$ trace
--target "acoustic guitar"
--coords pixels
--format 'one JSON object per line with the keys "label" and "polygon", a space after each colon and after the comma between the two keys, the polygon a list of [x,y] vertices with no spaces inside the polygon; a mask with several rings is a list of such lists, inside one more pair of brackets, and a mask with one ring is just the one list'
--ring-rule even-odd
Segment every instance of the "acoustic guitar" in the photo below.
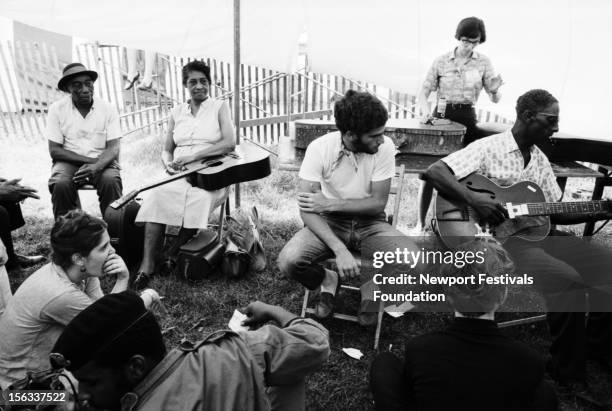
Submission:
{"label": "acoustic guitar", "polygon": [[565,202],[546,202],[542,189],[533,182],[523,181],[507,187],[500,186],[486,177],[479,174],[474,173],[459,181],[469,190],[478,193],[489,195],[491,199],[498,201],[506,207],[509,218],[497,226],[484,228],[479,225],[479,218],[475,210],[468,206],[447,199],[438,193],[435,203],[435,215],[436,229],[444,244],[449,248],[453,248],[484,233],[493,235],[501,244],[511,237],[517,237],[530,241],[539,241],[543,239],[549,234],[551,228],[550,215],[589,213],[612,210],[612,201],[607,200],[595,201]]}
{"label": "acoustic guitar", "polygon": [[148,184],[130,192],[109,205],[114,209],[119,209],[136,197],[139,193],[185,177],[191,177],[190,181],[193,185],[210,191],[219,189],[237,183],[249,181],[267,177],[271,172],[269,153],[255,144],[240,144],[231,152],[224,155],[209,157],[205,159],[186,164],[185,171],[175,174],[154,183]]}
{"label": "acoustic guitar", "polygon": [[206,158],[186,165],[186,170],[151,184],[146,185],[130,192],[109,205],[105,211],[104,218],[108,225],[108,232],[111,238],[111,243],[118,253],[125,260],[129,267],[135,267],[139,262],[142,256],[144,231],[143,227],[134,223],[137,214],[140,208],[140,203],[134,200],[139,193],[182,178],[189,178],[192,184],[207,190],[216,190],[237,183],[263,178],[271,174],[269,155],[268,152],[254,144],[249,142],[236,147],[234,151],[225,155]]}

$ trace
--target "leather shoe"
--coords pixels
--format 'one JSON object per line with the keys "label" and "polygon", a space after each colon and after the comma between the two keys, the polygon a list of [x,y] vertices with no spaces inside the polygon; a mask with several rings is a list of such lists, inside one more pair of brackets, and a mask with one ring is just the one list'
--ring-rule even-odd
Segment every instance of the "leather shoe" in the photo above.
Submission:
{"label": "leather shoe", "polygon": [[341,282],[340,277],[337,273],[337,285],[335,291],[335,295],[328,292],[320,292],[318,301],[315,307],[315,312],[314,314],[317,318],[322,319],[329,317],[333,313],[334,309],[334,302],[335,298],[338,294],[340,288]]}
{"label": "leather shoe", "polygon": [[7,261],[6,266],[7,270],[10,270],[24,268],[32,266],[42,262],[45,260],[45,257],[41,255],[28,256],[17,254],[15,256]]}
{"label": "leather shoe", "polygon": [[378,318],[378,311],[372,311],[372,307],[375,305],[374,301],[368,300],[361,301],[359,310],[357,316],[358,322],[360,325],[368,327],[377,324]]}
{"label": "leather shoe", "polygon": [[147,288],[150,281],[152,277],[152,274],[148,274],[144,272],[138,272],[134,279],[133,280],[131,286],[134,290],[139,291],[144,289]]}

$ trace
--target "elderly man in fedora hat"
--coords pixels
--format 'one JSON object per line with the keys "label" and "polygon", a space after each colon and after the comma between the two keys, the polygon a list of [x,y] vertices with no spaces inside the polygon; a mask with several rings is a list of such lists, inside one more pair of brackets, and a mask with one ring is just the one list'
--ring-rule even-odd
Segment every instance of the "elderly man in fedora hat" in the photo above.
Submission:
{"label": "elderly man in fedora hat", "polygon": [[83,185],[90,184],[96,188],[102,214],[110,203],[122,195],[122,184],[118,162],[121,134],[117,110],[108,103],[94,96],[94,83],[98,77],[97,72],[89,70],[81,63],[71,63],[64,68],[62,76],[58,83],[58,88],[69,94],[51,105],[48,112],[46,135],[49,141],[49,149],[53,164],[49,187],[52,196],[53,210],[55,218],[64,214],[69,210],[80,207],[77,189]]}

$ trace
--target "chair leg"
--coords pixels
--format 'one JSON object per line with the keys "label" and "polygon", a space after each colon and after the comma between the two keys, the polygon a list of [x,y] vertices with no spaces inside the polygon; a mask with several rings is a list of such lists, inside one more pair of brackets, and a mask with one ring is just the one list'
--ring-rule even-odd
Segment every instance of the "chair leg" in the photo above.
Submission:
{"label": "chair leg", "polygon": [[223,231],[225,216],[226,212],[229,217],[229,197],[227,197],[227,198],[224,202],[220,207],[219,221],[218,228],[218,236],[221,242],[223,240],[222,235],[223,237]]}
{"label": "chair leg", "polygon": [[380,333],[381,331],[382,322],[384,311],[384,305],[382,301],[381,301],[379,305],[377,324],[375,334],[374,349],[376,350],[378,349]]}
{"label": "chair leg", "polygon": [[307,288],[305,291],[302,308],[300,316],[303,317],[305,317],[307,307],[309,296],[309,291]]}

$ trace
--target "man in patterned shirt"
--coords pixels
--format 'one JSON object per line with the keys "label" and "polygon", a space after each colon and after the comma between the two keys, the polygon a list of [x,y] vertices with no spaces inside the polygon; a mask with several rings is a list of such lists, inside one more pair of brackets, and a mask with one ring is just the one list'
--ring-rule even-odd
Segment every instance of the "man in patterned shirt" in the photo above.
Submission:
{"label": "man in patterned shirt", "polygon": [[[586,355],[599,361],[610,371],[612,370],[612,281],[607,272],[612,265],[612,251],[557,230],[552,230],[550,239],[534,242],[512,238],[505,243],[505,247],[511,254],[517,265],[517,272],[531,274],[534,278],[534,285],[544,295],[548,311],[547,318],[553,342],[550,349],[552,357],[549,367],[550,374],[561,383],[573,385],[584,382]],[[517,120],[511,130],[479,140],[433,164],[423,176],[444,196],[464,203],[472,207],[485,223],[496,225],[509,216],[504,206],[487,195],[470,191],[456,181],[474,172],[480,173],[501,185],[510,185],[527,179],[541,186],[547,202],[561,201],[562,194],[547,158],[535,144],[546,141],[558,130],[559,102],[546,90],[532,90],[519,97],[516,107]],[[552,215],[552,224],[573,224],[612,218],[612,212],[601,212],[587,215]],[[585,326],[586,289],[589,294],[590,315]]]}

